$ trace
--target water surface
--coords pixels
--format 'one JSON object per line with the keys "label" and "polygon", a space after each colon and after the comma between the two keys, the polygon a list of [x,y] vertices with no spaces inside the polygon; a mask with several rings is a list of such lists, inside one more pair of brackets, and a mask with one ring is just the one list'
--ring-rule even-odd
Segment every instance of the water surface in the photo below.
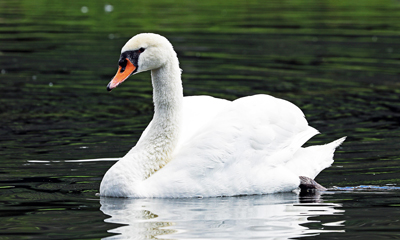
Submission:
{"label": "water surface", "polygon": [[[202,238],[238,239],[283,237],[344,238],[399,238],[400,134],[400,36],[400,1],[363,1],[207,1],[195,2],[173,1],[84,1],[76,2],[56,1],[0,0],[0,13],[0,197],[1,239],[94,239],[124,236],[140,239],[155,237],[179,239]],[[130,37],[141,32],[157,32],[169,38],[177,51],[183,71],[184,95],[206,95],[231,99],[259,93],[270,94],[293,102],[303,110],[310,124],[322,132],[306,145],[326,143],[346,135],[348,140],[336,151],[334,165],[320,174],[317,179],[321,184],[334,190],[318,197],[299,197],[293,194],[231,198],[168,200],[109,200],[96,197],[101,179],[107,169],[133,146],[152,117],[152,91],[149,72],[135,75],[111,93],[106,93],[106,85],[116,71],[120,49]],[[361,185],[375,186],[369,189],[351,189]],[[107,158],[103,161],[65,161]]]}

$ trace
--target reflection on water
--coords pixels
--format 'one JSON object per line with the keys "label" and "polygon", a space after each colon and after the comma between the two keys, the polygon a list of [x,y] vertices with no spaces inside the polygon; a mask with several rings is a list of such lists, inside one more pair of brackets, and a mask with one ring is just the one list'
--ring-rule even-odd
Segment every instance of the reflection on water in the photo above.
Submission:
{"label": "reflection on water", "polygon": [[[317,196],[306,198],[303,203],[296,194],[291,193],[258,196],[192,199],[133,199],[101,198],[101,211],[110,217],[104,221],[120,225],[108,232],[118,234],[106,239],[151,239],[155,238],[176,239],[189,239],[193,238],[208,239],[245,239],[261,237],[263,239],[284,239],[298,237],[312,236],[329,232],[344,232],[344,220],[329,222],[322,222],[311,219],[318,216],[335,215],[343,215],[345,211],[341,209],[341,204],[329,203],[320,203]],[[312,227],[304,226],[312,223]]]}
{"label": "reflection on water", "polygon": [[386,186],[382,186],[364,185],[359,185],[361,186],[336,187],[331,188],[330,190],[349,191],[355,191],[353,190],[360,191],[393,191],[400,190],[400,187],[390,185]]}

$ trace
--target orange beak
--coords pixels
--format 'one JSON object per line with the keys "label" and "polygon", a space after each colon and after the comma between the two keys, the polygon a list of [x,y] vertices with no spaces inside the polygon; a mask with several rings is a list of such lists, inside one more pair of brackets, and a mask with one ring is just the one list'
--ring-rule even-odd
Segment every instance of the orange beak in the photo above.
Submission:
{"label": "orange beak", "polygon": [[112,80],[110,82],[107,87],[107,90],[110,91],[126,80],[135,70],[136,68],[126,57],[127,63],[127,64],[123,72],[120,65],[116,74]]}

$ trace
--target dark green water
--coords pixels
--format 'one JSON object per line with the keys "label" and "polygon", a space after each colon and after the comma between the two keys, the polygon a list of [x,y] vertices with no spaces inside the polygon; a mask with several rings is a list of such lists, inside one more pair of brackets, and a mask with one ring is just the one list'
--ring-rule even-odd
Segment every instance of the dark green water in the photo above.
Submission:
{"label": "dark green water", "polygon": [[[264,196],[205,200],[131,200],[123,202],[102,201],[96,196],[102,176],[114,161],[64,161],[71,160],[121,157],[133,146],[152,116],[152,91],[149,73],[136,74],[110,94],[105,86],[116,72],[120,49],[131,36],[141,32],[157,32],[167,37],[175,47],[181,63],[185,96],[203,94],[230,99],[260,93],[270,94],[293,102],[303,110],[310,124],[323,133],[310,140],[309,144],[322,144],[344,136],[349,137],[336,154],[334,165],[320,174],[316,180],[329,188],[368,185],[384,187],[400,187],[400,1],[172,1],[37,1],[0,0],[0,223],[0,239],[97,239],[121,233],[136,239],[145,239],[161,235],[172,239],[209,238],[233,239],[313,236],[327,239],[400,238],[400,190],[379,188],[350,191],[332,191],[316,199],[300,198],[295,195]],[[282,223],[293,222],[291,228]],[[298,216],[308,217],[298,222]]]}

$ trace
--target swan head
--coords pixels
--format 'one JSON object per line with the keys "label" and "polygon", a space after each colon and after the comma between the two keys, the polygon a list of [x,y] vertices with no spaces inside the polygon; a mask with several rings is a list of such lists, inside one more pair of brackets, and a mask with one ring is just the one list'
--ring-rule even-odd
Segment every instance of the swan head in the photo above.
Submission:
{"label": "swan head", "polygon": [[110,91],[124,81],[130,76],[137,73],[159,68],[169,61],[171,56],[177,56],[170,42],[164,37],[160,35],[152,33],[141,33],[131,38],[122,48],[118,64],[119,65],[117,73],[107,86],[107,90]]}

